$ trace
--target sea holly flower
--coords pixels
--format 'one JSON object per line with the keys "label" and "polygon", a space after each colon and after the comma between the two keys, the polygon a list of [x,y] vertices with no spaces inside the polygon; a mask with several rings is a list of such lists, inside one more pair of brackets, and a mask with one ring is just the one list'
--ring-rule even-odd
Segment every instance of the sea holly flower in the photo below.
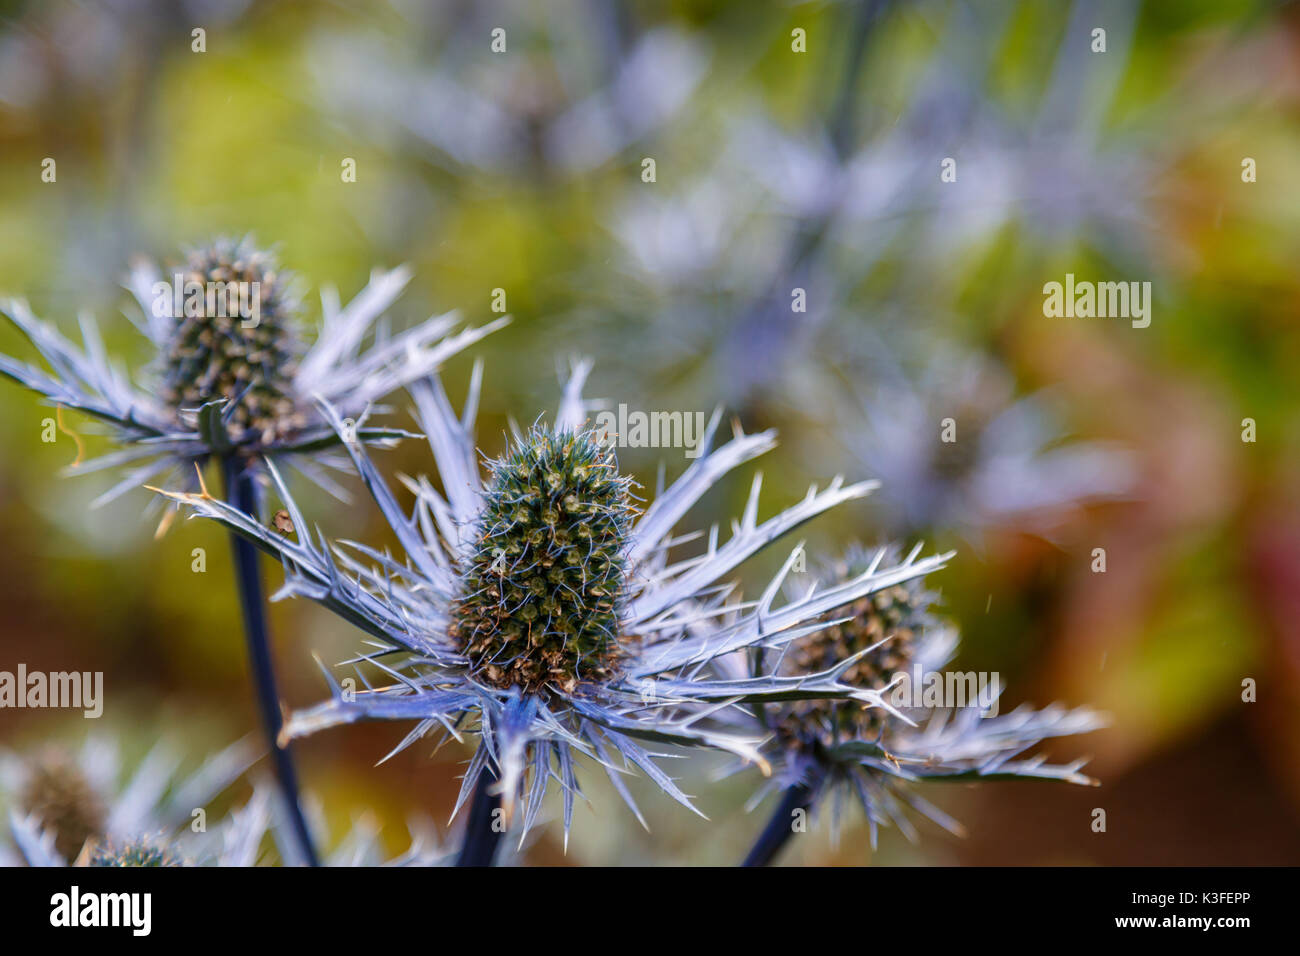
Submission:
{"label": "sea holly flower", "polygon": [[[35,391],[57,406],[79,410],[107,424],[121,449],[70,469],[78,474],[126,466],[124,478],[96,500],[101,504],[171,470],[192,483],[195,464],[214,456],[253,461],[264,455],[277,455],[327,490],[343,493],[326,470],[333,460],[319,453],[337,443],[337,436],[315,408],[316,399],[325,399],[352,422],[357,440],[387,443],[405,436],[400,430],[366,427],[363,420],[372,405],[394,390],[437,369],[443,361],[506,323],[504,319],[453,334],[458,317],[452,312],[392,336],[377,323],[410,280],[408,269],[375,270],[366,288],[344,308],[331,288],[322,292],[322,326],[313,343],[305,344],[300,307],[290,275],[280,270],[273,255],[244,240],[221,239],[190,252],[184,267],[165,278],[154,265],[136,265],[128,283],[145,314],[134,323],[152,344],[156,358],[133,383],[106,352],[93,317],[80,317],[81,348],[34,315],[22,299],[0,301],[0,310],[31,342],[49,365],[49,371],[0,354],[0,373]],[[366,349],[362,343],[374,331],[374,342]]]}
{"label": "sea holly flower", "polygon": [[958,528],[975,541],[990,528],[1009,527],[1050,535],[1065,516],[1086,503],[1120,499],[1130,494],[1135,484],[1132,457],[1111,443],[1079,441],[1063,443],[1047,396],[1040,393],[1017,398],[1008,373],[999,364],[983,357],[943,349],[916,380],[900,373],[859,400],[859,416],[843,429],[843,443],[868,471],[882,479],[881,518],[896,533],[937,528]]}
{"label": "sea holly flower", "polygon": [[[540,167],[548,177],[580,177],[618,160],[639,143],[651,140],[692,105],[692,94],[706,75],[711,53],[698,37],[668,26],[633,33],[585,10],[575,17],[556,9],[534,11],[512,3],[495,15],[483,7],[472,21],[431,8],[412,9],[399,37],[364,33],[317,33],[309,48],[320,108],[336,122],[344,122],[369,135],[390,139],[397,135],[409,140],[418,154],[460,173],[535,174]],[[482,23],[509,22],[509,49],[515,54],[502,63],[477,64],[459,59],[462,52],[479,41]],[[492,37],[505,50],[507,29],[503,28]],[[412,43],[417,38],[435,38],[433,49],[424,41]]]}
{"label": "sea holly flower", "polygon": [[157,845],[145,839],[121,846],[109,844],[99,847],[92,853],[88,865],[92,867],[173,867],[183,865],[166,847]]}
{"label": "sea holly flower", "polygon": [[[37,320],[23,301],[0,302],[0,308],[37,347],[54,374],[0,354],[0,373],[38,392],[57,405],[78,409],[108,423],[122,449],[74,467],[79,472],[126,465],[126,477],[97,500],[99,504],[178,467],[187,485],[202,484],[202,467],[212,458],[220,464],[226,497],[245,512],[257,511],[256,462],[278,457],[327,490],[344,495],[325,469],[341,463],[328,452],[340,439],[387,444],[408,433],[364,426],[374,401],[438,368],[442,361],[506,323],[505,318],[454,334],[455,313],[433,318],[393,337],[376,323],[410,279],[407,270],[376,271],[364,291],[344,309],[331,289],[322,293],[323,326],[313,345],[305,346],[300,329],[300,306],[289,277],[279,269],[274,257],[245,240],[220,239],[190,252],[186,264],[168,280],[147,265],[133,271],[129,285],[145,311],[139,327],[157,350],[147,385],[133,385],[107,355],[93,318],[80,319],[84,348],[78,348],[52,327]],[[281,717],[256,555],[246,540],[233,538],[236,575],[255,694],[280,784],[294,808],[298,807],[296,772],[287,751],[277,746]],[[300,807],[294,815],[303,857],[316,861]],[[315,402],[327,403],[345,418],[338,432],[318,412]],[[362,345],[374,331],[369,349]]]}
{"label": "sea holly flower", "polygon": [[249,865],[249,846],[255,847],[266,825],[255,809],[239,811],[212,827],[194,828],[195,814],[232,785],[256,759],[257,751],[246,739],[210,757],[192,774],[177,774],[181,759],[174,746],[166,742],[156,745],[134,769],[125,768],[116,744],[109,738],[91,735],[76,750],[50,745],[28,756],[9,751],[0,755],[0,792],[6,804],[12,848],[0,846],[0,863],[36,866],[162,866],[199,863]]}
{"label": "sea holly flower", "polygon": [[[767,755],[776,770],[757,792],[754,803],[779,790],[781,801],[746,862],[748,866],[769,864],[792,833],[792,814],[832,802],[832,824],[838,828],[844,800],[859,802],[865,813],[874,850],[880,825],[894,824],[912,841],[918,835],[907,814],[913,810],[959,836],[964,832],[955,820],[912,791],[914,782],[1033,778],[1096,785],[1081,772],[1086,760],[1050,765],[1043,756],[1021,756],[1046,739],[1089,732],[1105,725],[1101,716],[1088,708],[1068,709],[1055,705],[1039,711],[1025,706],[995,717],[1001,686],[963,680],[964,701],[934,700],[921,687],[937,687],[932,678],[950,661],[958,643],[955,631],[931,613],[932,595],[917,576],[832,610],[836,623],[800,636],[784,648],[775,666],[758,654],[743,666],[733,657],[719,669],[738,677],[756,668],[792,678],[821,671],[826,661],[849,658],[855,665],[842,676],[846,684],[877,690],[892,707],[873,707],[860,698],[816,700],[752,708],[751,718],[770,733]],[[856,548],[818,574],[819,585],[830,590],[897,561],[898,549],[893,545],[870,551]]]}
{"label": "sea holly flower", "polygon": [[[194,812],[232,785],[258,757],[250,742],[241,741],[207,761],[190,777],[177,776],[178,754],[168,743],[157,746],[133,772],[125,773],[113,741],[99,736],[87,739],[77,752],[50,746],[30,755],[0,754],[0,792],[6,799],[12,848],[0,843],[0,865],[120,867],[289,865],[306,863],[292,834],[293,822],[278,790],[255,778],[251,795],[243,805],[196,831]],[[362,815],[335,841],[322,818],[313,813],[313,832],[320,836],[325,866],[438,866],[454,859],[454,852],[441,842],[428,821],[416,818],[409,825],[410,845],[392,858],[384,851],[378,826],[369,815]]]}
{"label": "sea holly flower", "polygon": [[[210,496],[173,492],[170,496],[237,531],[283,561],[287,573],[282,595],[305,595],[345,617],[373,639],[356,660],[378,665],[393,681],[385,686],[336,693],[332,700],[291,715],[282,732],[286,740],[362,719],[414,721],[397,751],[424,737],[479,737],[455,809],[475,795],[462,862],[489,862],[494,848],[487,829],[496,800],[523,810],[522,834],[532,828],[552,780],[561,788],[566,841],[578,790],[577,757],[584,756],[602,768],[640,819],[621,775],[637,767],[676,800],[693,809],[690,799],[660,767],[648,745],[719,749],[766,767],[758,735],[723,728],[719,713],[740,704],[817,698],[855,698],[873,706],[890,707],[878,691],[843,681],[854,660],[835,661],[816,673],[792,677],[761,669],[736,681],[710,676],[710,664],[733,652],[763,648],[769,655],[824,624],[824,614],[836,607],[941,567],[947,555],[876,569],[823,593],[812,592],[778,604],[781,584],[802,552],[797,546],[757,602],[735,602],[730,577],[756,552],[829,509],[868,494],[874,482],[846,485],[839,478],[763,522],[758,517],[761,480],[755,479],[742,516],[725,543],[714,526],[706,535],[673,533],[695,503],[725,475],[773,447],[773,433],[746,434],[737,426],[733,439],[713,449],[721,414],[714,412],[696,460],[640,512],[613,450],[587,422],[581,390],[590,365],[575,366],[555,421],[517,433],[505,454],[480,471],[472,436],[481,378],[477,367],[463,416],[458,420],[436,376],[413,387],[419,422],[428,437],[441,478],[442,494],[425,478],[403,480],[415,499],[411,513],[400,505],[359,442],[346,443],[357,469],[406,554],[401,562],[364,543],[315,541],[273,463],[267,469],[298,533],[292,539],[269,531],[259,519]],[[325,404],[322,411],[341,427],[337,413]]]}

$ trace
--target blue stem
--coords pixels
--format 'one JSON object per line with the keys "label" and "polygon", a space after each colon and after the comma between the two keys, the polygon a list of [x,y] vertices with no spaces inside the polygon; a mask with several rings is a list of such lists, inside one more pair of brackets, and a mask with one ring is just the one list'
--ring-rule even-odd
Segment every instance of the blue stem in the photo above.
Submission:
{"label": "blue stem", "polygon": [[742,864],[746,867],[770,866],[794,832],[793,817],[795,812],[800,810],[809,811],[816,799],[818,786],[816,780],[794,784],[783,791],[781,800],[772,816]]}
{"label": "blue stem", "polygon": [[496,776],[485,766],[479,777],[473,795],[463,843],[456,865],[460,867],[491,867],[503,834],[494,825],[497,810],[502,806],[500,794],[491,791],[496,782]]}
{"label": "blue stem", "polygon": [[[254,691],[269,746],[274,771],[289,818],[291,838],[300,851],[301,859],[311,866],[318,866],[319,862],[301,806],[296,770],[288,748],[280,746],[278,740],[282,724],[280,700],[273,666],[257,552],[252,544],[233,532],[231,536],[238,589]],[[257,515],[257,503],[253,477],[240,460],[231,455],[221,459],[227,501],[234,507],[250,515]]]}

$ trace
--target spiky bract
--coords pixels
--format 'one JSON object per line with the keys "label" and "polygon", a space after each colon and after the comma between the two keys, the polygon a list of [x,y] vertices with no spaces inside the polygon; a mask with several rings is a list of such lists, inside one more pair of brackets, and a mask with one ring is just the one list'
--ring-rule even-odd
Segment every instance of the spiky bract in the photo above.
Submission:
{"label": "spiky bract", "polygon": [[569,694],[581,680],[607,680],[618,658],[619,618],[625,595],[625,560],[632,517],[631,480],[619,474],[613,450],[599,443],[592,432],[559,432],[535,426],[507,455],[491,464],[477,534],[466,570],[462,595],[453,607],[451,631],[479,678],[492,686],[537,691],[550,684]]}

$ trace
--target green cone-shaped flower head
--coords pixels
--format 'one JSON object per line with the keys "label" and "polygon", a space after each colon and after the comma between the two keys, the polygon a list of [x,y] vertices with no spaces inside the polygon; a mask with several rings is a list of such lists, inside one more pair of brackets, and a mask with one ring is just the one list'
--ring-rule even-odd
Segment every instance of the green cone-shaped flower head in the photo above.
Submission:
{"label": "green cone-shaped flower head", "polygon": [[193,409],[221,398],[236,404],[225,414],[231,439],[238,441],[250,434],[268,443],[300,426],[292,395],[292,376],[303,350],[295,330],[299,305],[289,288],[289,277],[280,271],[272,254],[255,248],[250,242],[221,239],[191,252],[182,272],[183,286],[173,332],[163,351],[162,399],[175,408]]}
{"label": "green cone-shaped flower head", "polygon": [[[933,597],[918,578],[868,595],[827,615],[826,620],[850,619],[797,639],[792,645],[784,665],[787,674],[814,674],[874,646],[842,675],[844,683],[864,689],[880,690],[888,685],[896,673],[909,669],[920,638],[930,620],[929,607]],[[817,700],[794,703],[782,714],[780,734],[793,742],[805,743],[874,739],[889,716],[885,710],[854,700]],[[828,588],[862,573],[870,562],[870,555],[855,553],[822,574]]]}
{"label": "green cone-shaped flower head", "polygon": [[535,426],[510,452],[492,464],[477,533],[464,578],[463,594],[453,608],[452,634],[484,683],[504,689],[516,687],[533,693],[551,684],[568,694],[583,680],[604,680],[614,671],[619,655],[620,614],[625,596],[625,563],[631,523],[635,514],[630,491],[632,480],[619,474],[615,454],[590,432],[553,431]]}

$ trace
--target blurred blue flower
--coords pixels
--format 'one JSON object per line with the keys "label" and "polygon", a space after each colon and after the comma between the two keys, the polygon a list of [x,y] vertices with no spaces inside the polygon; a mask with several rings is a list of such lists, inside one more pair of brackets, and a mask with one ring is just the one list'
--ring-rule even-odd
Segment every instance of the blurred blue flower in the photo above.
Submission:
{"label": "blurred blue flower", "polygon": [[[707,71],[709,52],[703,40],[671,26],[633,32],[616,10],[572,5],[533,10],[521,5],[479,4],[472,12],[411,9],[401,34],[377,32],[339,34],[322,30],[313,38],[309,60],[316,78],[321,112],[364,130],[379,142],[411,143],[433,163],[456,171],[579,177],[619,158],[627,149],[654,135],[686,108]],[[432,52],[411,40],[427,42],[430,37],[440,38],[444,48]]]}
{"label": "blurred blue flower", "polygon": [[76,752],[51,745],[29,756],[7,751],[0,754],[0,794],[6,802],[12,847],[0,846],[0,862],[6,865],[61,866],[70,864],[99,866],[192,864],[252,865],[265,827],[265,814],[254,804],[207,828],[206,805],[233,784],[259,756],[250,742],[243,739],[209,758],[194,772],[180,776],[181,752],[167,740],[158,744],[129,773],[112,738],[90,735]]}
{"label": "blurred blue flower", "polygon": [[1073,511],[1086,503],[1126,498],[1137,486],[1133,456],[1110,442],[1063,442],[1046,392],[1017,398],[1010,377],[998,363],[977,354],[939,347],[918,377],[899,370],[856,398],[857,415],[845,414],[839,430],[845,450],[870,474],[882,480],[880,520],[883,529],[900,536],[926,529],[958,530],[977,542],[986,530],[1006,527],[1048,535]]}

